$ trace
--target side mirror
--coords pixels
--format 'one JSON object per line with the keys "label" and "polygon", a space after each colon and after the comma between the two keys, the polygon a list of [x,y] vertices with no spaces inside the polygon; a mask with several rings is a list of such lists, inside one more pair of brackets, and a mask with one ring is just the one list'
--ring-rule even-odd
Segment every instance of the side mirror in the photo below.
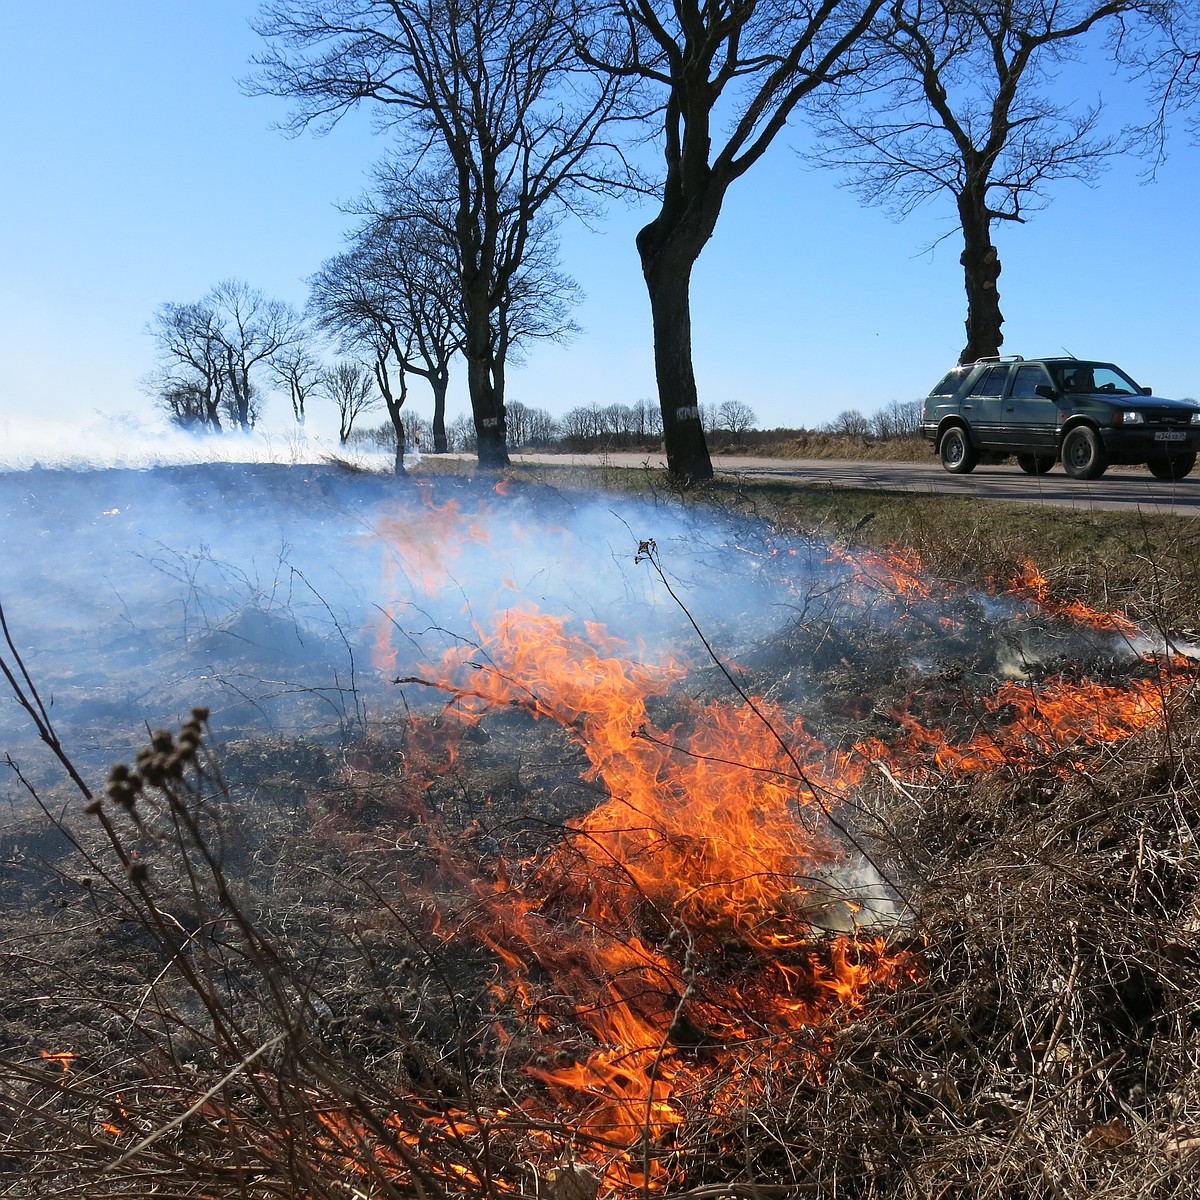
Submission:
{"label": "side mirror", "polygon": [[1035,391],[1038,396],[1050,400],[1055,400],[1058,394],[1054,388],[1050,385],[1044,384],[1040,384],[1035,386]]}
{"label": "side mirror", "polygon": [[1140,389],[1142,395],[1148,396],[1153,395],[1153,391],[1151,387],[1145,386]]}

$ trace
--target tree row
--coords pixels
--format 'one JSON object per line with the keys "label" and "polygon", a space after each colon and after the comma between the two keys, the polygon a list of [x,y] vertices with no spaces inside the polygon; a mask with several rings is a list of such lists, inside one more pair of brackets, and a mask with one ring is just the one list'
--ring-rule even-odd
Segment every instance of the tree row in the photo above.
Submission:
{"label": "tree row", "polygon": [[[308,320],[346,350],[365,358],[400,438],[408,377],[423,377],[434,391],[434,449],[444,445],[445,395],[451,361],[463,360],[481,466],[507,462],[506,371],[537,338],[570,338],[576,284],[558,269],[556,229],[568,215],[594,221],[613,198],[632,195],[652,205],[636,241],[649,302],[662,437],[671,473],[684,483],[712,474],[692,360],[690,283],[694,266],[716,227],[728,191],[795,127],[804,125],[808,161],[841,172],[865,199],[903,215],[922,204],[943,201],[957,217],[966,301],[964,362],[998,353],[1003,340],[996,226],[1025,222],[1063,179],[1094,180],[1109,158],[1135,149],[1161,162],[1168,128],[1195,100],[1200,41],[1192,0],[541,0],[269,0],[255,23],[265,45],[247,89],[290,99],[292,130],[328,130],[355,106],[373,111],[383,149],[346,251],[327,261],[313,277]],[[283,314],[269,315],[264,301],[255,308],[280,333],[224,355],[219,397],[245,423],[253,401],[247,373],[262,361],[304,402],[286,347],[299,345]],[[201,330],[214,313],[240,330],[234,285],[220,285],[207,305],[163,306],[153,325],[168,362],[185,363],[179,404],[211,415],[213,394],[199,366],[173,348],[174,321]],[[1105,89],[1132,89],[1145,103],[1140,121],[1111,124],[1101,99],[1078,99],[1068,77],[1076,59],[1102,75]]]}

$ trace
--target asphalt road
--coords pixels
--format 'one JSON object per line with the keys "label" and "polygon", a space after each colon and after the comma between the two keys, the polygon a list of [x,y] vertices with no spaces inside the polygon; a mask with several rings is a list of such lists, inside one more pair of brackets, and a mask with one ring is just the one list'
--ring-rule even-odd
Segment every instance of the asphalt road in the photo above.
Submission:
{"label": "asphalt road", "polygon": [[[1103,510],[1137,510],[1200,515],[1200,472],[1176,483],[1157,481],[1142,467],[1111,467],[1101,479],[1089,482],[1069,479],[1058,465],[1047,475],[1034,477],[1024,474],[1015,465],[981,466],[968,475],[951,475],[931,456],[928,462],[910,463],[827,460],[797,460],[714,455],[713,466],[719,476],[788,481],[821,486],[847,487],[936,495],[978,496],[982,499]],[[565,466],[666,467],[664,455],[618,452],[592,455],[512,454],[513,461]]]}

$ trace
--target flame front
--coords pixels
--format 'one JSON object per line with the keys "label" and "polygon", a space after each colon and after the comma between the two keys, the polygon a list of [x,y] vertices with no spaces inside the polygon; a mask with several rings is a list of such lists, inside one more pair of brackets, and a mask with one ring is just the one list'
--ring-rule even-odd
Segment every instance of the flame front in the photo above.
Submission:
{"label": "flame front", "polygon": [[[526,1074],[544,1088],[521,1101],[526,1117],[540,1117],[545,1151],[588,1163],[608,1191],[663,1190],[680,1182],[674,1153],[693,1110],[712,1117],[745,1111],[764,1095],[779,1064],[820,1077],[821,1045],[840,1023],[861,1013],[873,993],[900,986],[920,965],[887,941],[900,924],[894,895],[841,825],[838,815],[875,760],[901,778],[1031,765],[1057,755],[1069,768],[1080,746],[1122,738],[1160,721],[1178,678],[1169,675],[1119,686],[1060,680],[1037,687],[1009,682],[980,700],[975,729],[957,735],[898,710],[892,744],[864,740],[849,753],[832,751],[809,733],[800,720],[761,698],[741,694],[733,703],[679,699],[689,666],[671,659],[648,660],[599,625],[542,613],[528,605],[506,610],[493,628],[475,627],[475,640],[446,652],[430,678],[468,722],[491,709],[518,707],[567,730],[587,759],[586,778],[602,785],[605,798],[546,853],[472,882],[478,897],[465,926],[439,929],[442,937],[471,937],[491,948],[502,967],[494,986],[496,1041],[527,1054]],[[936,598],[915,556],[829,552],[832,569],[859,573],[864,592],[886,593],[901,609]],[[1077,605],[1050,610],[1096,629],[1125,633],[1127,625]],[[1030,570],[1016,594],[1041,604],[1047,591]],[[378,663],[393,662],[383,635]]]}

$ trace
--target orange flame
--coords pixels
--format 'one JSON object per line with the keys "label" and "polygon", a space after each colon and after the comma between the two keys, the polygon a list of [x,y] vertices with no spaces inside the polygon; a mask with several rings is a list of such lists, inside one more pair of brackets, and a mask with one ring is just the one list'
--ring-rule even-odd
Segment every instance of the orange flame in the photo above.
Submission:
{"label": "orange flame", "polygon": [[57,1064],[63,1074],[68,1074],[77,1056],[72,1051],[53,1052],[42,1050],[39,1052],[42,1059]]}
{"label": "orange flame", "polygon": [[[503,876],[485,891],[471,930],[508,966],[510,1004],[530,1027],[552,1036],[567,1022],[592,1045],[562,1062],[528,1067],[561,1106],[570,1107],[578,1138],[607,1149],[593,1159],[609,1186],[666,1187],[669,1173],[657,1162],[637,1164],[630,1148],[647,1143],[662,1145],[685,1118],[678,1097],[702,1089],[704,1080],[680,1049],[698,1041],[716,1046],[783,1044],[796,1029],[847,1015],[879,984],[894,986],[909,967],[879,939],[829,931],[854,928],[858,910],[837,887],[845,856],[821,815],[861,779],[862,765],[826,751],[799,724],[760,700],[739,709],[718,703],[688,706],[688,729],[659,730],[648,717],[647,699],[665,696],[684,673],[678,663],[636,664],[620,656],[621,644],[594,624],[574,634],[565,620],[527,610],[514,612],[474,650],[446,654],[440,681],[467,708],[518,704],[573,731],[590,763],[586,778],[603,780],[609,798],[576,824],[573,833],[539,862],[525,864],[518,883]],[[755,1096],[760,1076],[747,1059],[722,1104],[745,1104]],[[735,950],[739,969],[707,978],[695,972],[694,959]],[[565,1011],[528,986],[528,964],[535,961],[552,981],[551,994],[573,997]]]}
{"label": "orange flame", "polygon": [[1102,630],[1109,630],[1130,637],[1137,636],[1141,632],[1133,621],[1118,613],[1103,613],[1079,601],[1058,602],[1051,597],[1049,579],[1027,558],[1023,563],[1021,574],[1012,586],[1013,592],[1031,598],[1048,612],[1063,616],[1079,624]]}
{"label": "orange flame", "polygon": [[925,599],[933,595],[931,583],[920,575],[923,565],[919,552],[914,549],[899,549],[876,551],[859,550],[854,552],[836,546],[829,549],[828,560],[851,567],[858,582],[884,590],[901,600]]}
{"label": "orange flame", "polygon": [[[956,774],[1003,768],[1019,768],[1046,762],[1063,752],[1094,744],[1120,741],[1162,723],[1171,694],[1191,676],[1182,672],[1155,680],[1134,680],[1120,686],[1083,682],[1058,681],[1037,687],[1009,682],[978,702],[985,715],[999,715],[993,727],[960,739],[947,730],[925,725],[905,711],[892,713],[906,734],[889,748],[877,743],[863,743],[859,748],[868,756],[907,764],[910,771],[935,769]],[[1061,770],[1079,766],[1074,761]]]}

